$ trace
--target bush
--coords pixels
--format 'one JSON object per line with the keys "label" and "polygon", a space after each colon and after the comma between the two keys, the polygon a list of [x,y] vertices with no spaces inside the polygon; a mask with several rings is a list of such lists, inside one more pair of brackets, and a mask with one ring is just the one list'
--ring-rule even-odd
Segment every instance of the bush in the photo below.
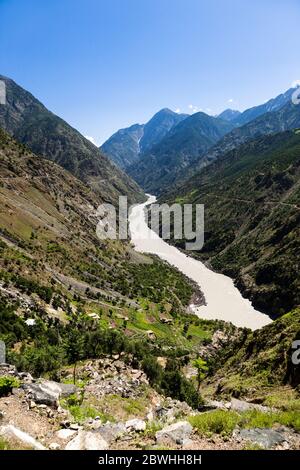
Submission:
{"label": "bush", "polygon": [[0,397],[6,396],[11,392],[13,388],[17,388],[21,385],[20,384],[19,380],[14,377],[8,376],[2,376],[4,377],[0,377]]}
{"label": "bush", "polygon": [[221,410],[215,410],[217,411],[207,412],[190,417],[189,421],[201,436],[209,436],[213,434],[219,434],[224,437],[226,436],[230,436],[237,425],[239,421],[239,416],[236,412]]}

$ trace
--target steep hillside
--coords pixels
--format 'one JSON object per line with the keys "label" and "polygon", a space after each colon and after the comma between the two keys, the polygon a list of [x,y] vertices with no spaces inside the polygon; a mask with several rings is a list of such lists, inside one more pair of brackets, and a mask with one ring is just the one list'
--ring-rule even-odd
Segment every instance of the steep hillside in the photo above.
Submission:
{"label": "steep hillside", "polygon": [[139,201],[143,199],[143,192],[132,180],[115,166],[90,142],[77,131],[64,121],[49,111],[35,98],[28,92],[6,77],[0,76],[6,85],[6,104],[0,107],[0,128],[4,129],[18,141],[25,144],[36,154],[54,161],[91,186],[106,201],[116,202],[119,195],[128,195],[131,201]]}
{"label": "steep hillside", "polygon": [[140,159],[145,152],[162,140],[169,131],[180,122],[185,119],[188,115],[176,113],[166,108],[164,108],[154,115],[146,124],[142,125],[136,124],[128,128],[122,129],[118,131],[101,146],[102,151],[121,168],[126,168]]}
{"label": "steep hillside", "polygon": [[142,125],[136,124],[131,127],[119,130],[108,139],[101,147],[101,151],[105,154],[121,168],[125,168],[137,160],[139,156],[140,152],[140,142],[144,132],[144,126]]}
{"label": "steep hillside", "polygon": [[[176,184],[181,185],[182,181],[190,178],[203,168],[209,165],[216,160],[220,159],[230,151],[237,148],[247,142],[265,135],[273,134],[300,127],[300,106],[295,105],[289,101],[284,107],[276,111],[267,113],[257,118],[245,125],[234,129],[228,133],[204,154],[201,158],[194,161],[183,171],[178,174]],[[165,191],[168,192],[167,185]]]}
{"label": "steep hillside", "polygon": [[256,402],[285,409],[292,408],[296,403],[299,411],[299,399],[294,401],[297,395],[289,387],[297,387],[300,382],[299,367],[291,361],[294,350],[292,346],[293,342],[300,339],[300,310],[296,309],[260,330],[253,332],[245,332],[234,342],[218,354],[214,359],[211,372],[203,385],[203,389],[207,389],[216,396],[231,397],[231,396],[252,398]]}
{"label": "steep hillside", "polygon": [[160,193],[177,179],[179,174],[183,174],[186,168],[196,160],[198,161],[209,149],[227,133],[232,129],[232,125],[226,121],[201,113],[196,113],[175,126],[166,136],[163,140],[152,148],[149,152],[144,154],[141,160],[127,169],[128,173],[147,191],[156,194]]}
{"label": "steep hillside", "polygon": [[300,304],[299,264],[300,242],[300,131],[296,130],[265,137],[252,141],[228,153],[218,161],[202,170],[178,189],[162,199],[172,202],[205,204],[205,246],[197,256],[207,261],[216,269],[232,276],[243,293],[252,300],[257,308],[270,314],[275,317],[288,311]]}

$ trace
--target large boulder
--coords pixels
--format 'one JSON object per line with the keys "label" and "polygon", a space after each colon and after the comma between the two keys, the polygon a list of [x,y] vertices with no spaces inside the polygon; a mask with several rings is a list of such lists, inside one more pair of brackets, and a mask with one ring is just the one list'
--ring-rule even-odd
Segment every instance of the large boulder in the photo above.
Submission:
{"label": "large boulder", "polygon": [[65,384],[59,383],[52,381],[44,380],[37,383],[26,384],[22,386],[27,393],[29,398],[35,402],[39,404],[43,404],[54,407],[58,406],[58,400],[62,397],[66,397],[70,395],[75,393],[77,389],[74,385],[70,384]]}
{"label": "large boulder", "polygon": [[109,444],[117,439],[123,435],[126,431],[125,425],[122,423],[106,423],[97,429],[97,433],[99,433],[104,440],[109,443]]}
{"label": "large boulder", "polygon": [[177,444],[182,445],[189,439],[192,432],[192,426],[187,421],[181,421],[170,425],[164,428],[156,433],[156,438],[157,444],[162,444],[166,442],[176,443]]}
{"label": "large boulder", "polygon": [[255,428],[251,429],[243,429],[235,433],[234,436],[238,441],[242,440],[254,443],[265,449],[269,449],[283,443],[286,439],[283,432],[277,430],[260,428]]}
{"label": "large boulder", "polygon": [[65,448],[65,450],[107,450],[109,446],[107,442],[102,437],[99,433],[91,431],[79,431],[78,435],[73,439],[69,442]]}
{"label": "large boulder", "polygon": [[4,439],[18,443],[21,447],[28,448],[35,450],[46,450],[46,448],[33,437],[12,425],[6,425],[0,427],[0,436],[3,436]]}

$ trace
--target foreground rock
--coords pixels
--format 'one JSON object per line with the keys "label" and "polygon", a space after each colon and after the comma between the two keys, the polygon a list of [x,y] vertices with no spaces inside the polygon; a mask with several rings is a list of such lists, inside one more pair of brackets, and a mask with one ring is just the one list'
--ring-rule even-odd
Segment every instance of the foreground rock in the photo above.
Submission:
{"label": "foreground rock", "polygon": [[270,449],[287,441],[283,433],[279,431],[271,429],[254,428],[252,429],[245,429],[238,431],[235,435],[236,440],[244,440],[256,444],[265,449]]}
{"label": "foreground rock", "polygon": [[67,397],[75,393],[77,389],[74,385],[70,384],[64,384],[51,381],[44,380],[38,383],[25,384],[23,387],[29,398],[34,402],[39,404],[43,404],[54,407],[58,406],[58,400],[62,397]]}
{"label": "foreground rock", "polygon": [[105,441],[99,433],[90,431],[79,431],[78,435],[73,439],[69,442],[65,448],[65,450],[107,450],[109,447],[108,443]]}
{"label": "foreground rock", "polygon": [[187,421],[181,421],[170,425],[164,428],[156,433],[156,440],[157,444],[174,443],[180,445],[185,445],[190,438],[192,431],[192,426]]}
{"label": "foreground rock", "polygon": [[9,441],[12,440],[17,443],[22,447],[28,448],[36,450],[47,450],[44,446],[31,436],[12,425],[0,426],[0,436],[3,436],[4,439]]}
{"label": "foreground rock", "polygon": [[125,426],[128,431],[132,431],[139,432],[145,431],[146,427],[146,422],[140,419],[133,419],[126,422]]}
{"label": "foreground rock", "polygon": [[104,440],[110,444],[112,442],[116,440],[120,437],[126,432],[126,428],[124,424],[122,423],[115,424],[113,423],[107,423],[97,429],[97,433],[99,433]]}

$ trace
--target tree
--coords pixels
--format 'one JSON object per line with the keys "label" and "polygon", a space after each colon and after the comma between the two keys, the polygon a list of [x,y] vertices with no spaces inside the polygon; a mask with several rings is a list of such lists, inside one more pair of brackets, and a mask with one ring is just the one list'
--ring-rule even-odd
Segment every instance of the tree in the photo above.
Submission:
{"label": "tree", "polygon": [[200,358],[197,358],[197,359],[193,361],[193,365],[197,370],[197,390],[199,394],[200,386],[202,381],[205,377],[207,372],[209,369],[206,361]]}
{"label": "tree", "polygon": [[84,337],[80,331],[72,329],[69,334],[66,340],[65,348],[68,359],[68,361],[74,364],[73,371],[73,382],[75,386],[76,380],[76,370],[77,362],[84,357]]}

